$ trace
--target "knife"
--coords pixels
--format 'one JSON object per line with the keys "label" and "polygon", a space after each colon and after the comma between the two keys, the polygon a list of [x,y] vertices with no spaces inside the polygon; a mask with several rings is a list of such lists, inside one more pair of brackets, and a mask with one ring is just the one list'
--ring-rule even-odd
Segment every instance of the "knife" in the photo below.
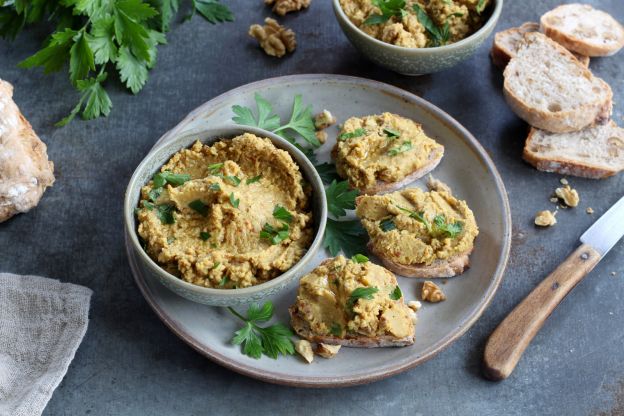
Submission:
{"label": "knife", "polygon": [[586,276],[624,235],[624,196],[594,223],[580,238],[582,244],[529,294],[499,325],[489,337],[484,352],[484,376],[495,381],[506,379],[512,372],[526,349],[552,312],[570,291]]}

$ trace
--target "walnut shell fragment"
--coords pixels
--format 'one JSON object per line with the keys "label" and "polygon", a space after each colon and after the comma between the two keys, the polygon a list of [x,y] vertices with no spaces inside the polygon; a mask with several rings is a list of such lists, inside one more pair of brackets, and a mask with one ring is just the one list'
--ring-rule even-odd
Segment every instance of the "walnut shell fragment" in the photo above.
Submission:
{"label": "walnut shell fragment", "polygon": [[301,10],[309,7],[311,0],[264,0],[264,3],[269,6],[273,5],[273,12],[283,17],[287,13]]}
{"label": "walnut shell fragment", "polygon": [[281,58],[287,53],[292,53],[296,47],[296,38],[295,34],[292,30],[280,25],[276,20],[266,17],[264,26],[257,24],[250,26],[248,34],[256,39],[266,54],[276,57]]}

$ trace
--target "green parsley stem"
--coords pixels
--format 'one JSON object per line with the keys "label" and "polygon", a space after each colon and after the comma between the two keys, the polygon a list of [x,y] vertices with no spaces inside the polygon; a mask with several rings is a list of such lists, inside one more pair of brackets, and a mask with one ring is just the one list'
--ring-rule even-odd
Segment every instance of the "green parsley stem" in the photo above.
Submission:
{"label": "green parsley stem", "polygon": [[247,319],[240,314],[231,307],[227,307],[227,308],[233,315],[237,317],[244,322],[247,322]]}

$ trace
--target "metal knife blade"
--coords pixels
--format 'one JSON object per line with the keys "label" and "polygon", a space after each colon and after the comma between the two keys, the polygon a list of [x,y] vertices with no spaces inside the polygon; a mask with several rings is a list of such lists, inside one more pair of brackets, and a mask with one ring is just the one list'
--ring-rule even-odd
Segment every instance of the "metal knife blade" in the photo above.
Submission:
{"label": "metal knife blade", "polygon": [[590,245],[604,257],[624,235],[624,196],[617,202],[591,226],[580,238],[581,242]]}

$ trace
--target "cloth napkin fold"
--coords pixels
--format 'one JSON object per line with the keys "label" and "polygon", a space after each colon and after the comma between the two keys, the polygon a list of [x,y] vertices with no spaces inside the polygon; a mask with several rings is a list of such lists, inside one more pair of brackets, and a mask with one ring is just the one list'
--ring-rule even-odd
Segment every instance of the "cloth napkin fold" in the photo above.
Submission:
{"label": "cloth napkin fold", "polygon": [[40,415],[65,374],[86,331],[88,323],[88,313],[92,291],[85,287],[36,276],[22,276],[6,273],[0,273],[0,415],[15,416],[31,416]]}

